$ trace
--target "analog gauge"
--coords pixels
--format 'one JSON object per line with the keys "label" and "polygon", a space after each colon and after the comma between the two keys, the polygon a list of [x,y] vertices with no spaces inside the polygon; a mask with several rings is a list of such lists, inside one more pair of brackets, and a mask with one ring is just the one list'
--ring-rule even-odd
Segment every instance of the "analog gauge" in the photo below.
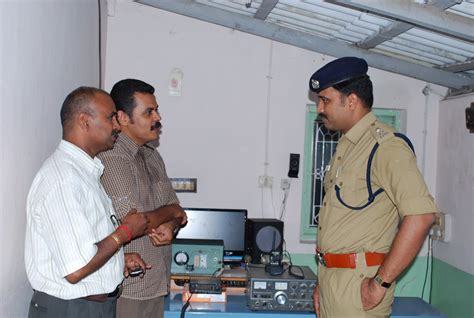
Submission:
{"label": "analog gauge", "polygon": [[189,256],[186,252],[182,251],[178,251],[174,256],[174,260],[176,264],[181,266],[187,264],[189,260]]}

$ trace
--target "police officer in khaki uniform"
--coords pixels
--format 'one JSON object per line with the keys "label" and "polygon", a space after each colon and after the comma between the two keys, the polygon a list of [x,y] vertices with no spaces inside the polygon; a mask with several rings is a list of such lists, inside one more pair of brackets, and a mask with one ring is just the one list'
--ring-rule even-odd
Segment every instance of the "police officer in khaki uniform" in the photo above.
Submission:
{"label": "police officer in khaki uniform", "polygon": [[415,154],[408,138],[395,132],[392,128],[378,121],[371,111],[373,100],[371,80],[367,74],[368,66],[365,60],[354,57],[344,57],[331,62],[314,73],[310,80],[310,89],[318,94],[319,99],[317,111],[327,129],[342,132],[336,152],[326,170],[324,184],[326,193],[320,213],[317,246],[317,258],[319,262],[319,284],[314,293],[314,304],[318,317],[388,317],[391,312],[396,278],[415,258],[425,239],[437,209],[417,166]]}

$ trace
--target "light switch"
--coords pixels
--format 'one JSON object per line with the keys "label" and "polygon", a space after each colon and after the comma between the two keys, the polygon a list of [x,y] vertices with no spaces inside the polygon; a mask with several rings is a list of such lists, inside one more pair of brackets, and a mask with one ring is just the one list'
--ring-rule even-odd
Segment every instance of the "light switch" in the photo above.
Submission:
{"label": "light switch", "polygon": [[196,193],[197,191],[197,178],[170,178],[171,183],[173,188],[176,192],[189,192]]}

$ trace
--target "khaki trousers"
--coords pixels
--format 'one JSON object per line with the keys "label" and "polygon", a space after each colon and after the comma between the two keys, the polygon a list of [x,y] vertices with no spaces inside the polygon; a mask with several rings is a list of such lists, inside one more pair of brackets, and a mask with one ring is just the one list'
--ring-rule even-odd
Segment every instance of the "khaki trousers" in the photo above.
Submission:
{"label": "khaki trousers", "polygon": [[319,276],[320,310],[321,318],[376,318],[389,317],[391,313],[391,307],[394,297],[395,283],[388,289],[382,302],[373,309],[366,311],[362,310],[361,293],[360,289],[362,280],[367,277],[371,278],[377,273],[378,266],[367,267],[365,263],[365,259],[362,253],[358,258],[356,269],[334,268],[327,268],[321,265],[319,267]]}

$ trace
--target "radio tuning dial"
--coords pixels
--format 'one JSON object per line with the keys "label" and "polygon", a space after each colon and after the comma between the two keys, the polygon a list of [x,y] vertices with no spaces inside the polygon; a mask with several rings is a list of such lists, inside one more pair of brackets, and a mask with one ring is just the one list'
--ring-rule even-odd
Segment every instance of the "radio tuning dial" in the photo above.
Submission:
{"label": "radio tuning dial", "polygon": [[275,292],[274,298],[276,302],[280,305],[285,305],[287,301],[287,296],[284,292],[280,291],[276,293]]}

